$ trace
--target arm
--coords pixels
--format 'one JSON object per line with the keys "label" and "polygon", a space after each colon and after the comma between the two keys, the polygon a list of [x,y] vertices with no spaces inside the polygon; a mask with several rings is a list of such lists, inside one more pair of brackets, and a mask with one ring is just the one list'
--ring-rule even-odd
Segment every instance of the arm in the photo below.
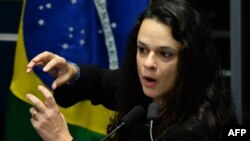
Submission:
{"label": "arm", "polygon": [[80,68],[81,74],[78,80],[74,83],[70,85],[65,84],[55,89],[54,94],[55,99],[58,105],[62,106],[63,107],[69,107],[75,104],[80,101],[87,99],[91,101],[93,105],[103,104],[106,108],[114,110],[116,106],[115,105],[115,95],[120,81],[120,70],[115,70],[103,69],[96,66],[90,65],[81,65]]}

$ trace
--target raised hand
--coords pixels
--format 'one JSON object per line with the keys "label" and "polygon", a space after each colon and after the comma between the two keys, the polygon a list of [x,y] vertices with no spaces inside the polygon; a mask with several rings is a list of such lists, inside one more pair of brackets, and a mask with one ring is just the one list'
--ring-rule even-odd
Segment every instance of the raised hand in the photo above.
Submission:
{"label": "raised hand", "polygon": [[62,57],[47,51],[41,53],[36,56],[28,63],[26,72],[29,73],[31,72],[33,68],[37,66],[41,66],[42,67],[44,72],[47,72],[52,76],[56,78],[52,84],[52,89],[54,89],[61,85],[62,85],[68,82],[73,79],[76,76],[77,72],[77,68],[74,66],[68,63],[67,63],[66,59]]}
{"label": "raised hand", "polygon": [[72,137],[68,129],[67,123],[63,115],[59,110],[53,96],[48,89],[43,86],[39,85],[38,87],[39,91],[41,91],[45,98],[45,102],[43,102],[38,98],[32,94],[27,94],[26,96],[28,100],[32,103],[34,107],[30,108],[30,112],[32,116],[31,119],[32,126],[33,126],[44,141],[71,141]]}

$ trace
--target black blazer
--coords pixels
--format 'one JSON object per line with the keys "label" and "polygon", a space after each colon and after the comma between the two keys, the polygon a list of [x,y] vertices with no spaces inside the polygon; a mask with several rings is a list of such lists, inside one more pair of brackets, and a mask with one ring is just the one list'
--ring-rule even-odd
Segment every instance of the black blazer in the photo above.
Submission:
{"label": "black blazer", "polygon": [[[189,117],[173,127],[170,128],[162,134],[162,136],[156,141],[208,141],[209,139],[209,135],[208,131],[204,125],[194,116]],[[129,128],[122,129],[123,134],[123,138],[118,141],[150,141],[149,131],[149,127],[147,123],[145,122],[140,122],[135,125]],[[210,140],[213,141],[215,140]]]}
{"label": "black blazer", "polygon": [[114,110],[116,106],[115,105],[115,100],[114,98],[117,91],[119,82],[121,78],[120,75],[120,70],[118,69],[116,70],[102,69],[96,66],[88,65],[80,65],[80,72],[81,74],[79,78],[74,84],[68,85],[67,84],[57,88],[54,92],[54,96],[57,103],[59,105],[65,108],[69,107],[75,104],[80,101],[85,100],[90,100],[93,105],[96,105],[101,104],[105,107],[111,110]]}
{"label": "black blazer", "polygon": [[[117,91],[119,82],[121,78],[120,74],[120,70],[114,70],[102,69],[96,66],[86,65],[80,65],[81,76],[74,84],[68,85],[67,84],[57,88],[54,92],[54,96],[57,103],[59,105],[66,108],[71,106],[82,100],[90,100],[93,105],[101,104],[109,109],[114,110],[116,106],[114,97]],[[159,140],[162,141],[203,141],[208,140],[208,131],[204,125],[194,116],[191,116],[184,120],[180,123],[173,127],[172,127],[163,134]],[[125,133],[123,141],[145,141],[150,140],[149,131],[146,120],[139,122],[131,128],[125,128],[119,131]]]}

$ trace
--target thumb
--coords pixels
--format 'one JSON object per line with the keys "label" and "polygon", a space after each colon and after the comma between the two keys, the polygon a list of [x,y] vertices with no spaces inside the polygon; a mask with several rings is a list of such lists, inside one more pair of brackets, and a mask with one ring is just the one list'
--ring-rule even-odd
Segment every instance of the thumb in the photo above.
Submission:
{"label": "thumb", "polygon": [[54,90],[58,87],[62,85],[67,83],[69,80],[69,78],[68,80],[66,75],[63,76],[59,77],[55,79],[55,80],[52,84],[52,89]]}

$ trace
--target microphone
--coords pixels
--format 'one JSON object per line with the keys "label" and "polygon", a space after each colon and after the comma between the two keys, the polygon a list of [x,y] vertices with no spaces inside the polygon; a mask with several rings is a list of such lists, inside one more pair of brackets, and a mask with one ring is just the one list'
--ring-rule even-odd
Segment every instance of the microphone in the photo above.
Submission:
{"label": "microphone", "polygon": [[147,115],[147,120],[151,121],[150,122],[150,137],[151,141],[153,141],[152,129],[153,127],[153,122],[158,119],[159,107],[155,102],[153,102],[149,105]]}
{"label": "microphone", "polygon": [[124,126],[128,126],[133,125],[138,121],[144,118],[145,112],[144,108],[141,106],[136,106],[131,110],[122,118],[122,122],[112,131],[110,133],[100,140],[101,141],[105,141],[107,139],[114,133],[119,129]]}

